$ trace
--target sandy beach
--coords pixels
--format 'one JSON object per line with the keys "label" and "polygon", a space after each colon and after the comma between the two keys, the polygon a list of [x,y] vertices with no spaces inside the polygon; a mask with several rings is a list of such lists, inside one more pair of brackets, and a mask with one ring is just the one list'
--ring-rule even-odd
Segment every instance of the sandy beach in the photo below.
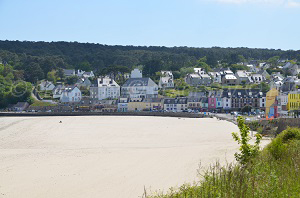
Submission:
{"label": "sandy beach", "polygon": [[238,145],[232,140],[231,132],[237,132],[238,128],[232,123],[209,118],[205,119],[154,117],[92,117],[0,117],[0,197],[9,198],[52,198],[57,197],[88,198],[97,197],[128,198],[141,197],[145,188],[152,191],[161,190],[167,191],[170,187],[175,187],[187,182],[197,181],[197,171],[200,160],[202,166],[206,167],[217,160],[230,162],[234,160],[233,154],[237,151]]}

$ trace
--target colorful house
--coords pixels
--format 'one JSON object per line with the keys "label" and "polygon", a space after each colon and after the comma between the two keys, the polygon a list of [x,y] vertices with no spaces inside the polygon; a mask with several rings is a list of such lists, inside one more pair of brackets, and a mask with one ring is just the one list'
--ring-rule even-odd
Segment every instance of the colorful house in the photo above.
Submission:
{"label": "colorful house", "polygon": [[277,100],[279,93],[277,89],[275,88],[272,89],[266,93],[266,103],[265,112],[266,118],[275,118],[279,116],[278,111],[278,100]]}
{"label": "colorful house", "polygon": [[300,110],[300,92],[296,91],[292,92],[291,91],[288,95],[288,99],[287,110],[290,111]]}

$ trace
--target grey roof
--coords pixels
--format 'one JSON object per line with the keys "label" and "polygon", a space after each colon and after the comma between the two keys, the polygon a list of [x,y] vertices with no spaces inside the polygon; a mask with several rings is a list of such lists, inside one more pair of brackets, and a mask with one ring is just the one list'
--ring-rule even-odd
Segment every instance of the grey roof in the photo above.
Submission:
{"label": "grey roof", "polygon": [[67,75],[74,75],[75,73],[75,69],[64,69],[64,74]]}
{"label": "grey roof", "polygon": [[190,92],[188,96],[190,99],[192,97],[197,98],[206,97],[206,92]]}
{"label": "grey roof", "polygon": [[188,102],[201,102],[202,98],[188,98]]}
{"label": "grey roof", "polygon": [[265,92],[264,94],[260,89],[224,89],[223,92],[222,97],[225,98],[256,98],[260,98],[264,96],[265,96]]}
{"label": "grey roof", "polygon": [[147,86],[151,86],[153,87],[158,85],[151,79],[149,78],[131,78],[129,79],[124,83],[122,87],[131,87],[133,86],[138,87]]}
{"label": "grey roof", "polygon": [[164,100],[164,104],[187,104],[187,98],[165,98]]}
{"label": "grey roof", "polygon": [[157,103],[162,102],[163,98],[146,98],[145,97],[144,102],[153,103]]}

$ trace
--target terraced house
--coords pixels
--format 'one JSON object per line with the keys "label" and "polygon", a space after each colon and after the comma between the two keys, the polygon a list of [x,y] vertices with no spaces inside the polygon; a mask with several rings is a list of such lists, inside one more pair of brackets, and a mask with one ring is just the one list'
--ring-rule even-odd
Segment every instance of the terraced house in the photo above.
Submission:
{"label": "terraced house", "polygon": [[164,99],[164,110],[176,112],[180,112],[187,111],[188,109],[188,98],[184,97],[180,98],[168,98]]}
{"label": "terraced house", "polygon": [[[265,108],[261,106],[262,102],[262,99],[265,99],[265,93],[261,92],[261,90],[259,89],[249,89],[251,90],[243,89],[225,89],[223,95],[223,96],[227,96],[230,101],[231,99],[231,110],[240,111],[241,111],[242,108],[246,106],[251,106],[253,110],[257,111],[257,112],[264,109]],[[224,97],[223,100],[225,99],[226,100],[228,98]]]}

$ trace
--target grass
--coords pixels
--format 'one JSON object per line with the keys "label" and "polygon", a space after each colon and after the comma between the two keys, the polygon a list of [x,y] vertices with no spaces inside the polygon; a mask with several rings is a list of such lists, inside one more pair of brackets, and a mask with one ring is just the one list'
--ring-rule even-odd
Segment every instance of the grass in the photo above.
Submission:
{"label": "grass", "polygon": [[266,197],[299,197],[300,193],[300,128],[288,128],[279,135],[265,148],[258,155],[245,165],[243,166],[237,163],[224,166],[222,166],[218,163],[216,163],[209,168],[201,175],[201,179],[198,183],[192,184],[187,184],[183,185],[177,189],[171,188],[167,194],[165,194],[158,192],[147,197],[170,198],[183,198],[187,197],[192,198],[213,197],[228,198],[253,197],[257,198]]}
{"label": "grass", "polygon": [[31,103],[31,106],[57,106],[57,104],[54,104],[46,102],[38,101],[34,101],[32,105]]}

